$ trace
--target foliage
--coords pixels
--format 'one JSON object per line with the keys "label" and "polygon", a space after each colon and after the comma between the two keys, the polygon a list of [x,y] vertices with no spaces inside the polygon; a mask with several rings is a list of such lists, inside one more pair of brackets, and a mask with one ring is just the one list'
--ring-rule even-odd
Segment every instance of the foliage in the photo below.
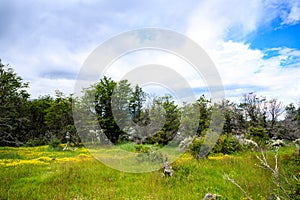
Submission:
{"label": "foliage", "polygon": [[18,146],[23,144],[26,140],[26,125],[28,121],[27,110],[26,106],[29,95],[26,90],[28,84],[23,82],[22,78],[16,74],[12,68],[8,65],[3,65],[0,59],[0,111],[0,146],[6,145],[11,146]]}
{"label": "foliage", "polygon": [[[94,101],[95,105],[94,106],[97,116],[99,124],[102,129],[109,140],[113,143],[117,143],[118,140],[122,132],[116,122],[113,115],[111,102],[113,93],[115,88],[117,87],[117,83],[110,78],[104,77],[90,90],[94,90]],[[128,87],[128,85],[127,85],[123,87]],[[123,92],[125,91],[120,91]]]}
{"label": "foliage", "polygon": [[290,140],[294,140],[298,138],[300,138],[300,108],[299,106],[297,110],[295,106],[295,105],[291,103],[285,108],[286,112],[286,114],[285,118],[282,123],[282,128],[280,132],[280,138]]}
{"label": "foliage", "polygon": [[203,95],[196,101],[197,107],[198,105],[200,115],[199,118],[199,124],[198,128],[197,133],[198,136],[202,135],[208,128],[210,123],[211,109],[210,102],[211,104],[210,100],[205,99],[204,95]]}
{"label": "foliage", "polygon": [[143,144],[138,144],[133,147],[135,147],[135,151],[141,153],[148,153],[150,149],[150,146],[142,145]]}
{"label": "foliage", "polygon": [[42,138],[29,139],[24,146],[29,147],[41,146],[50,143],[44,139],[46,138],[44,138],[40,137]]}
{"label": "foliage", "polygon": [[194,138],[190,136],[185,138],[183,138],[185,139],[181,141],[179,145],[179,148],[184,151],[187,151],[190,147],[190,146],[192,143],[194,139]]}
{"label": "foliage", "polygon": [[[172,141],[179,143],[185,138],[197,136],[203,138],[210,125],[213,108],[218,107],[224,115],[225,121],[221,137],[215,148],[215,152],[230,152],[239,146],[234,146],[234,140],[230,134],[234,136],[245,136],[264,146],[268,139],[283,139],[292,141],[300,137],[300,107],[296,108],[295,104],[290,104],[284,108],[283,103],[276,99],[268,99],[253,92],[244,95],[240,104],[225,100],[217,105],[212,105],[210,100],[201,95],[197,101],[191,104],[184,104],[181,108],[170,95],[150,97],[139,85],[132,86],[126,79],[116,82],[110,78],[104,77],[95,84],[84,90],[84,97],[75,99],[71,96],[65,96],[61,91],[56,91],[56,96],[52,97],[48,95],[33,99],[29,99],[29,95],[26,91],[29,83],[24,83],[21,77],[17,75],[9,65],[2,64],[0,59],[0,110],[0,146],[19,146],[23,145],[32,146],[48,144],[55,137],[66,143],[66,133],[71,132],[71,142],[79,146],[80,141],[78,132],[85,134],[95,127],[81,127],[80,122],[75,125],[79,130],[75,130],[72,108],[72,102],[76,101],[81,106],[87,108],[87,118],[91,115],[96,116],[97,122],[108,139],[114,144],[131,141],[141,144],[156,144],[165,145]],[[285,112],[284,119],[280,116]]]}
{"label": "foliage", "polygon": [[25,145],[32,146],[46,145],[50,140],[51,138],[50,132],[52,132],[49,126],[46,125],[46,121],[45,117],[47,113],[50,110],[48,110],[54,102],[54,100],[51,96],[47,95],[45,96],[41,96],[37,99],[32,100],[28,102],[28,110],[29,110],[28,114],[30,123],[28,125],[28,140]]}
{"label": "foliage", "polygon": [[174,138],[178,131],[180,124],[180,117],[181,115],[179,107],[175,103],[171,96],[167,95],[159,98],[155,100],[156,103],[162,107],[165,111],[165,122],[161,130],[159,131],[151,137],[149,142],[153,144],[157,143],[159,144],[166,145]]}
{"label": "foliage", "polygon": [[220,136],[217,143],[216,144],[213,149],[214,154],[215,153],[232,154],[241,150],[242,150],[242,146],[241,145],[237,140],[237,139],[232,136],[232,134],[224,134]]}
{"label": "foliage", "polygon": [[259,127],[250,127],[247,135],[248,138],[256,142],[259,146],[264,147],[265,147],[269,139],[270,139],[267,133],[266,132],[265,128]]}
{"label": "foliage", "polygon": [[55,137],[62,141],[62,142],[66,142],[66,141],[65,137],[67,132],[71,132],[71,138],[73,138],[73,142],[76,143],[78,142],[78,137],[75,131],[75,128],[73,120],[72,109],[72,97],[65,97],[62,92],[56,91],[56,97],[55,99],[47,109],[46,111],[45,118],[45,123],[49,131],[50,131],[51,137]]}
{"label": "foliage", "polygon": [[57,149],[59,146],[61,142],[58,138],[53,138],[49,144],[49,148],[50,147],[53,149]]}
{"label": "foliage", "polygon": [[196,137],[190,145],[190,148],[189,148],[191,155],[195,157],[195,158],[199,158],[199,154],[203,143],[205,138],[203,137],[198,137],[197,139]]}
{"label": "foliage", "polygon": [[142,89],[142,88],[137,85],[136,85],[134,89],[134,91],[132,91],[132,94],[129,101],[129,107],[131,118],[134,123],[138,123],[141,122],[141,119],[143,111],[143,105],[146,99],[146,94]]}
{"label": "foliage", "polygon": [[246,120],[249,120],[249,125],[254,127],[259,126],[266,127],[267,111],[267,105],[266,98],[264,97],[260,97],[256,94],[253,92],[251,92],[247,94],[244,94],[243,98],[243,102],[240,105],[240,106],[245,112],[245,116],[244,116]]}

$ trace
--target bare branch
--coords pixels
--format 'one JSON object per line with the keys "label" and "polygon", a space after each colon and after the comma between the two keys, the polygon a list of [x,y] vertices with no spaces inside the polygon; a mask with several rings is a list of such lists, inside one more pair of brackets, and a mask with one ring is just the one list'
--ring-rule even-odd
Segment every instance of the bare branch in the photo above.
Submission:
{"label": "bare branch", "polygon": [[235,180],[230,178],[225,172],[224,174],[224,178],[231,182],[232,183],[240,189],[243,193],[246,198],[250,200],[253,200],[247,193],[239,184],[235,182]]}

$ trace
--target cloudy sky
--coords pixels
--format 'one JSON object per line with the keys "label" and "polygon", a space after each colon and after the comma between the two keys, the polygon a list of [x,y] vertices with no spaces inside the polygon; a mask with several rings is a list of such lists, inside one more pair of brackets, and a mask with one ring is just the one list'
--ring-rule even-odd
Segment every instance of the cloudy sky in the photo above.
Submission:
{"label": "cloudy sky", "polygon": [[[31,98],[36,98],[40,95],[53,94],[56,88],[67,94],[73,93],[76,79],[82,65],[89,54],[101,43],[122,32],[147,27],[155,27],[168,29],[176,31],[187,36],[199,44],[208,54],[215,64],[220,74],[225,90],[226,97],[230,99],[238,99],[242,94],[254,91],[261,95],[271,98],[277,98],[287,103],[291,102],[296,103],[300,101],[300,0],[251,0],[247,1],[233,0],[192,0],[180,1],[158,0],[148,1],[130,0],[100,1],[86,0],[42,1],[0,0],[0,58],[4,64],[10,64],[25,81],[30,83]],[[195,90],[198,84],[194,84]]]}

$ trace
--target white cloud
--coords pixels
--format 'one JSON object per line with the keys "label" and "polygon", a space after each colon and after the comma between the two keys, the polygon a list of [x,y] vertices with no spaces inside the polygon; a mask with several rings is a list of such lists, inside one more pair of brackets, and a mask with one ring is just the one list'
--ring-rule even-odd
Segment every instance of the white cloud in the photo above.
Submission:
{"label": "white cloud", "polygon": [[[233,34],[239,38],[246,35],[251,32],[256,30],[258,21],[261,16],[261,1],[257,0],[251,1],[251,5],[250,3],[245,1],[234,0],[224,1],[212,0],[208,1],[206,0],[201,2],[197,8],[193,11],[188,22],[187,35],[193,39],[206,49],[214,47],[218,41],[222,41],[229,34]],[[230,31],[234,29],[234,32]]]}
{"label": "white cloud", "polygon": [[66,79],[57,79],[39,78],[29,82],[30,86],[28,92],[33,95],[30,96],[31,99],[35,99],[39,97],[40,96],[48,95],[55,96],[55,91],[58,90],[64,93],[64,94],[68,94],[73,93],[75,81],[74,80]]}
{"label": "white cloud", "polygon": [[[2,61],[15,67],[17,73],[30,83],[30,91],[33,97],[59,89],[67,93],[73,92],[75,77],[87,56],[99,44],[119,32],[146,27],[159,27],[172,29],[184,33],[203,47],[216,64],[227,90],[226,95],[233,98],[251,90],[256,90],[265,95],[283,98],[288,102],[299,99],[299,81],[297,76],[299,72],[299,50],[284,48],[272,49],[277,51],[278,55],[269,58],[265,56],[267,49],[263,51],[251,49],[249,44],[245,43],[245,38],[250,34],[254,34],[270,24],[274,19],[280,17],[283,25],[290,25],[300,22],[300,4],[298,0],[252,0],[250,4],[248,1],[232,0],[221,1],[217,0],[193,0],[182,3],[171,1],[159,1],[149,2],[125,1],[114,3],[107,1],[83,1],[77,0],[78,5],[73,1],[54,3],[49,2],[35,3],[13,2],[1,12],[0,25],[8,28],[0,31],[0,48]],[[139,58],[129,58],[136,60],[136,63],[129,63],[134,66],[145,64],[149,61],[172,67],[185,77],[194,88],[204,86],[202,79],[198,77],[182,63],[169,55],[164,55],[153,57],[144,55]],[[119,65],[123,67],[111,69],[111,74],[116,77],[121,75],[130,69],[128,62],[124,60]]]}
{"label": "white cloud", "polygon": [[284,25],[293,25],[299,22],[300,20],[300,3],[299,1],[295,1],[293,0],[289,2],[290,8],[290,10],[286,11],[283,16],[283,20],[281,24]]}
{"label": "white cloud", "polygon": [[[1,15],[0,18],[0,25],[6,29],[0,30],[0,46],[1,58],[3,62],[10,63],[18,74],[22,76],[24,80],[36,83],[45,78],[59,78],[66,79],[76,75],[87,56],[95,48],[104,41],[121,32],[144,27],[161,27],[175,29],[179,31],[183,31],[185,27],[185,16],[193,6],[193,0],[190,3],[155,1],[150,2],[124,1],[113,2],[109,1],[70,1],[58,2],[46,1],[42,2],[28,1],[24,2],[11,0],[0,4]],[[36,84],[30,84],[31,92],[41,91],[40,87]],[[43,85],[44,91],[48,92],[48,87],[56,87],[55,82],[50,82],[55,84],[50,86]],[[59,85],[65,92],[70,86]],[[31,96],[38,96],[34,92]]]}
{"label": "white cloud", "polygon": [[[183,96],[185,91],[188,91],[187,87],[191,89],[199,87],[206,87],[204,80],[202,78],[189,62],[187,62],[177,55],[167,52],[159,50],[144,49],[132,52],[120,58],[113,63],[108,69],[105,74],[106,76],[111,77],[115,80],[119,80],[125,78],[130,77],[129,82],[137,83],[136,82],[152,81],[147,84],[149,88],[149,84],[156,88],[158,83],[163,89],[172,88],[176,88],[176,91],[179,92],[178,96]],[[148,71],[147,68],[142,67],[147,65],[151,65],[156,66],[162,70],[156,71]],[[159,82],[154,82],[160,79],[159,77],[162,77]]]}
{"label": "white cloud", "polygon": [[[272,98],[278,98],[282,100],[286,103],[292,102],[297,103],[300,99],[300,81],[299,77],[300,71],[299,50],[280,47],[277,49],[272,49],[277,51],[277,55],[272,57],[266,57],[265,54],[268,49],[265,50],[251,49],[249,44],[245,43],[243,40],[247,35],[257,31],[264,26],[268,26],[268,23],[280,15],[280,12],[273,8],[278,8],[279,2],[273,1],[271,5],[264,1],[255,1],[251,2],[230,0],[228,1],[219,1],[214,0],[210,1],[202,1],[197,9],[192,13],[187,31],[187,35],[189,36],[204,48],[212,59],[217,67],[226,90],[226,97],[235,100],[244,93],[255,91],[259,94]],[[289,23],[294,23],[297,19],[300,12],[294,13],[299,8],[294,3],[288,16],[284,19],[289,20]],[[228,34],[231,34],[230,37],[236,41],[228,40]],[[284,62],[289,66],[282,66]]]}
{"label": "white cloud", "polygon": [[216,65],[223,81],[225,88],[227,88],[226,94],[230,96],[234,95],[236,96],[240,96],[245,93],[256,91],[261,95],[271,98],[277,98],[282,100],[286,103],[292,102],[297,103],[300,98],[300,78],[299,80],[300,68],[299,61],[290,65],[282,66],[282,63],[288,58],[298,55],[300,51],[286,48],[282,48],[278,49],[278,55],[268,58],[264,58],[264,54],[262,51],[250,49],[249,45],[241,43],[229,41],[230,42],[223,42],[218,45],[216,49],[209,52]]}

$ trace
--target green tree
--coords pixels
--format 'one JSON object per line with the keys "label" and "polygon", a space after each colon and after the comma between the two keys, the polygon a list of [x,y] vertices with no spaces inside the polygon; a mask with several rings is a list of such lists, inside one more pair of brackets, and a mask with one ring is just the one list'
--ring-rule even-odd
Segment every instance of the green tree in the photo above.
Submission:
{"label": "green tree", "polygon": [[265,147],[265,144],[266,146],[268,140],[270,139],[267,133],[265,128],[261,127],[250,127],[248,132],[247,135],[248,138],[254,141],[261,147]]}
{"label": "green tree", "polygon": [[231,102],[228,100],[224,100],[219,106],[223,114],[225,119],[222,133],[224,134],[231,133],[234,135],[238,135],[245,134],[247,131],[246,121],[243,114],[244,111],[235,103]]}
{"label": "green tree", "polygon": [[32,100],[28,102],[28,115],[30,123],[29,124],[28,133],[28,137],[27,139],[30,145],[34,145],[32,146],[45,144],[49,141],[50,137],[51,136],[46,134],[49,133],[49,129],[46,124],[45,115],[46,117],[47,112],[54,102],[54,99],[49,95],[45,95],[47,96],[42,96],[37,99]]}
{"label": "green tree", "polygon": [[[137,84],[134,89],[131,88],[131,84],[126,80],[122,80],[118,82],[113,81],[111,78],[104,76],[99,82],[84,90],[84,95],[76,105],[83,108],[78,110],[84,110],[89,112],[81,112],[80,115],[85,115],[92,120],[94,115],[97,119],[97,123],[103,132],[110,141],[115,144],[119,142],[120,139],[124,140],[135,139],[136,133],[132,131],[137,124],[142,126],[142,121],[144,121],[148,114],[146,110],[143,109],[143,104],[145,101],[146,95]],[[90,129],[96,129],[95,125],[92,125],[88,128],[80,127],[80,134],[83,134]],[[80,121],[76,126],[81,126]]]}
{"label": "green tree", "polygon": [[114,88],[114,89],[111,101],[111,106],[112,112],[114,119],[113,119],[117,124],[118,128],[115,129],[117,137],[116,136],[117,140],[122,136],[123,140],[127,138],[126,132],[127,133],[131,126],[131,119],[130,104],[132,100],[132,95],[131,84],[126,80],[122,80],[118,82]]}
{"label": "green tree", "polygon": [[143,105],[145,102],[146,98],[146,94],[147,93],[143,92],[142,88],[137,85],[136,85],[132,94],[130,101],[130,106],[129,104],[130,109],[130,113],[132,120],[135,123],[137,123],[142,120],[141,119],[143,110]]}
{"label": "green tree", "polygon": [[133,125],[134,131],[132,135],[134,142],[135,140],[138,144],[145,143],[160,143],[159,138],[162,138],[159,136],[165,135],[165,132],[161,129],[164,127],[166,120],[166,114],[165,109],[162,105],[160,101],[158,101],[155,97],[152,99],[152,103],[150,100],[141,111],[138,118],[135,118],[135,123],[133,120]]}
{"label": "green tree", "polygon": [[198,136],[202,135],[204,131],[206,131],[209,127],[210,123],[211,111],[210,100],[205,99],[204,95],[202,95],[196,102],[198,106],[199,110],[199,115],[200,113],[199,120],[199,124],[198,128],[197,133]]}
{"label": "green tree", "polygon": [[94,90],[95,99],[94,104],[95,102],[95,109],[98,121],[100,126],[104,133],[107,137],[112,143],[117,143],[119,138],[123,133],[115,121],[114,118],[112,111],[112,106],[111,102],[113,93],[117,85],[117,83],[110,78],[109,78],[105,76],[91,89]]}
{"label": "green tree", "polygon": [[165,111],[165,123],[162,129],[152,136],[150,140],[151,143],[158,143],[164,145],[168,144],[176,135],[178,131],[180,124],[180,116],[181,118],[180,108],[176,105],[174,100],[172,100],[172,96],[167,95],[166,96],[160,97],[155,101],[157,105],[160,105]]}
{"label": "green tree", "polygon": [[181,109],[182,115],[181,115],[179,139],[182,140],[184,140],[184,138],[188,138],[193,137],[196,135],[198,129],[200,116],[199,111],[198,102],[190,104],[186,103],[185,103]]}
{"label": "green tree", "polygon": [[26,115],[27,111],[27,99],[29,98],[29,94],[27,93],[26,88],[28,88],[28,83],[24,83],[21,77],[16,74],[12,68],[8,65],[3,65],[0,59],[0,111],[0,145],[18,146],[23,144],[26,139],[27,135],[26,134],[28,119]]}
{"label": "green tree", "polygon": [[71,96],[67,97],[61,92],[60,91],[56,91],[56,97],[52,102],[49,108],[46,109],[45,122],[46,125],[48,130],[52,137],[54,137],[64,142],[66,142],[66,134],[67,132],[71,133],[71,139],[77,146],[79,141],[74,124],[72,109],[72,98]]}

